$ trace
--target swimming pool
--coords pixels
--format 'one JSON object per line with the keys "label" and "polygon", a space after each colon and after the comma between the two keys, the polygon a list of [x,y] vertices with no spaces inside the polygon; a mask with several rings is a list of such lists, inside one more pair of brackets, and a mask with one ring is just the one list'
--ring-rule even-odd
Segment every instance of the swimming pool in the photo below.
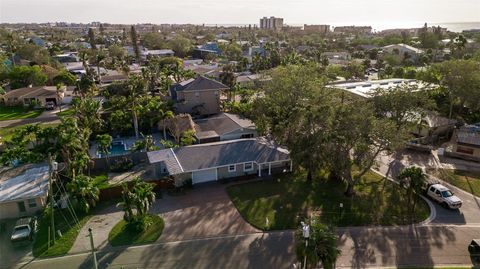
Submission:
{"label": "swimming pool", "polygon": [[[109,149],[109,153],[108,156],[114,156],[125,155],[129,153],[129,151],[123,141],[113,141]],[[102,157],[106,157],[104,156],[106,155],[101,152],[97,152],[98,156],[102,158]]]}

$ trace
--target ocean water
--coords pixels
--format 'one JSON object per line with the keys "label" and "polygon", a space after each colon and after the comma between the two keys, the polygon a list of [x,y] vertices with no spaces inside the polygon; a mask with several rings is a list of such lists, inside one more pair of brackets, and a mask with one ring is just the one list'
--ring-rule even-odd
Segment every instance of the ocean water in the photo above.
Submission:
{"label": "ocean water", "polygon": [[[423,27],[425,22],[386,22],[388,23],[380,22],[375,22],[343,23],[332,23],[320,22],[314,24],[327,24],[333,27],[338,26],[354,25],[361,26],[372,26],[373,31],[381,31],[386,29],[407,28],[418,28]],[[446,28],[450,31],[455,32],[462,32],[463,30],[480,29],[480,21],[478,22],[427,22],[427,26],[440,26]],[[214,26],[237,27],[241,27],[248,26],[248,24],[220,24],[216,25],[214,24],[205,24],[208,26]],[[294,24],[286,24],[292,26],[303,26],[303,24]],[[312,22],[308,24],[313,24]]]}

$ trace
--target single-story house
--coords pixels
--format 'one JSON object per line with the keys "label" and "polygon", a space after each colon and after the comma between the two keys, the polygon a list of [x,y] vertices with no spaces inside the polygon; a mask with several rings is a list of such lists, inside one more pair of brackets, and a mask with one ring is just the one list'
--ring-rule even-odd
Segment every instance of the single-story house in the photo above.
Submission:
{"label": "single-story house", "polygon": [[177,186],[181,185],[188,180],[192,180],[192,184],[207,182],[250,175],[256,175],[260,177],[279,172],[292,171],[292,164],[288,151],[275,145],[271,142],[260,138],[254,138],[252,139],[243,139],[195,145],[171,149],[165,149],[157,151],[148,152],[147,154],[152,172],[156,177],[173,177]]}
{"label": "single-story house", "polygon": [[196,138],[199,143],[203,143],[238,139],[245,138],[252,138],[257,137],[257,133],[255,125],[252,121],[242,116],[228,113],[220,113],[220,114],[211,116],[207,118],[195,120],[194,122],[195,128]]}
{"label": "single-story house", "polygon": [[59,91],[57,95],[57,86],[40,86],[38,87],[26,87],[13,90],[9,91],[0,97],[5,105],[9,106],[22,105],[26,106],[32,104],[32,102],[37,102],[38,105],[42,107],[46,105],[47,102],[52,102],[56,105],[62,103],[64,95],[65,85],[63,91]]}
{"label": "single-story house", "polygon": [[412,46],[404,44],[391,44],[393,45],[389,45],[382,47],[382,50],[384,54],[392,54],[400,56],[403,59],[407,59],[409,58],[415,61],[418,60],[419,56],[425,52],[421,49],[416,48]]}
{"label": "single-story house", "polygon": [[464,126],[456,130],[455,130],[454,134],[451,139],[450,148],[447,148],[447,155],[454,157],[470,160],[476,161],[480,161],[480,122],[479,124],[471,125]]}
{"label": "single-story house", "polygon": [[46,203],[48,191],[49,175],[49,167],[46,165],[27,165],[22,167],[12,168],[0,173],[0,219],[16,218],[33,215],[42,210]]}

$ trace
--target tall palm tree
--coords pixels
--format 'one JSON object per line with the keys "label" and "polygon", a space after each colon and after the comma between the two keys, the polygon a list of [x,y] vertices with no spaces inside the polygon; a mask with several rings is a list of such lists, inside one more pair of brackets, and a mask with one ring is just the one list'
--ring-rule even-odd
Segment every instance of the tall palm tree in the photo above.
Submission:
{"label": "tall palm tree", "polygon": [[109,160],[109,149],[112,142],[112,137],[108,134],[103,134],[101,135],[97,135],[96,137],[96,141],[101,153],[104,154],[105,157],[107,162],[107,166],[110,167]]}
{"label": "tall palm tree", "polygon": [[397,179],[400,183],[400,185],[404,188],[406,192],[406,196],[409,207],[406,209],[410,211],[409,213],[410,217],[414,222],[416,205],[419,199],[419,195],[427,183],[427,175],[423,172],[421,168],[417,167],[409,167],[404,169],[403,169],[397,177]]}
{"label": "tall palm tree", "polygon": [[81,208],[87,213],[90,209],[90,208],[94,207],[99,199],[99,189],[95,185],[93,179],[87,176],[83,175],[78,175],[77,177],[67,184],[67,189],[71,195],[75,197]]}
{"label": "tall palm tree", "polygon": [[163,138],[166,139],[167,139],[166,128],[167,121],[174,118],[175,117],[174,113],[170,110],[165,110],[159,110],[158,112],[159,117],[162,122],[163,134]]}
{"label": "tall palm tree", "polygon": [[101,102],[90,97],[83,99],[77,99],[73,102],[72,109],[74,110],[78,125],[83,128],[87,128],[93,131],[98,131],[101,127],[103,125],[103,121],[101,117],[101,113],[102,107]]}
{"label": "tall palm tree", "polygon": [[135,74],[131,74],[127,82],[127,99],[128,105],[132,114],[133,124],[135,132],[135,137],[139,139],[140,132],[139,134],[138,116],[139,110],[142,108],[139,101],[146,92],[145,89],[145,80],[140,76]]}

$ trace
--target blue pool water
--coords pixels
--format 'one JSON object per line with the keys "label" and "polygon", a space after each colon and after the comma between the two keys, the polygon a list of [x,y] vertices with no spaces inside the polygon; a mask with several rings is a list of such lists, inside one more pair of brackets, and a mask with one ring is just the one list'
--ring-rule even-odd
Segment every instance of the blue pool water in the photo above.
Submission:
{"label": "blue pool water", "polygon": [[[122,143],[118,143],[118,142],[116,143],[112,143],[111,147],[109,148],[109,152],[108,156],[112,156],[125,155],[129,152],[125,147],[126,146]],[[105,157],[104,154],[99,152],[99,156],[101,157]]]}

